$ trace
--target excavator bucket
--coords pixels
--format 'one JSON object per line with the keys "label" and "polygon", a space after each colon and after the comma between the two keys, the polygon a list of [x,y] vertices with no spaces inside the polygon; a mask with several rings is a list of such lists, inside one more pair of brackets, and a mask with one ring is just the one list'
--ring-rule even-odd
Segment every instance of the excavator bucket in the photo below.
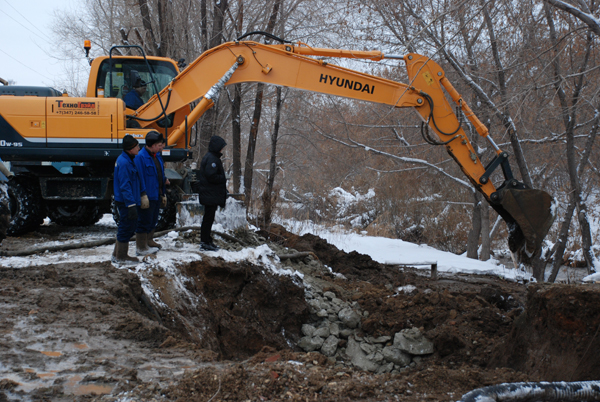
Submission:
{"label": "excavator bucket", "polygon": [[[541,190],[525,188],[512,188],[506,187],[498,191],[501,206],[505,212],[503,216],[507,222],[510,234],[509,245],[513,252],[519,250],[522,246],[526,246],[525,251],[531,255],[541,248],[542,242],[553,223],[555,217],[553,209],[553,198],[547,193]],[[511,224],[516,224],[517,228]]]}

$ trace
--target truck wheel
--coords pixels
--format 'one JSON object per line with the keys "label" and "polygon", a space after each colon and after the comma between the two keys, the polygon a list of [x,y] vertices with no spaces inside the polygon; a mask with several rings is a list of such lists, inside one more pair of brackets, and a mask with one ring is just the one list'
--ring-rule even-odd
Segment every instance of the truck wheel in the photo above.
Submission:
{"label": "truck wheel", "polygon": [[39,189],[35,181],[24,178],[14,178],[9,181],[8,191],[11,217],[10,225],[7,234],[11,236],[17,236],[35,230],[43,221],[46,216],[46,212]]}
{"label": "truck wheel", "polygon": [[54,204],[49,207],[49,216],[52,221],[59,225],[66,226],[88,226],[97,223],[102,217],[102,211],[98,205],[90,204],[83,204],[76,202],[66,202],[68,203]]}
{"label": "truck wheel", "polygon": [[114,222],[118,225],[120,218],[119,212],[114,200],[114,196],[115,195],[111,196],[111,205],[110,207]]}
{"label": "truck wheel", "polygon": [[177,192],[171,190],[167,190],[167,207],[159,209],[159,214],[157,226],[155,231],[161,231],[173,228],[176,226],[176,217],[177,213],[176,204],[179,200]]}
{"label": "truck wheel", "polygon": [[[159,208],[159,213],[158,222],[155,230],[160,231],[170,229],[176,227],[176,215],[177,213],[176,204],[179,200],[176,192],[167,190],[167,208]],[[118,225],[120,218],[118,208],[117,208],[113,198],[111,202],[111,210],[114,221]]]}

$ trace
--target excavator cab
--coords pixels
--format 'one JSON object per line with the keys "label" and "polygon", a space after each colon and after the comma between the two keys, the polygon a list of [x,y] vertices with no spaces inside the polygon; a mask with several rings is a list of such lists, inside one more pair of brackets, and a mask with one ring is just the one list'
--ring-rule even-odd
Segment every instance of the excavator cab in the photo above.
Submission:
{"label": "excavator cab", "polygon": [[[127,94],[133,91],[138,81],[144,83],[145,92],[140,94],[141,102],[147,103],[171,84],[180,73],[180,67],[185,67],[182,60],[176,61],[165,57],[147,56],[141,47],[133,45],[113,46],[108,56],[103,56],[89,60],[91,67],[87,90],[87,97],[103,97],[116,98],[126,101]],[[171,113],[165,113],[169,102],[164,102],[157,114],[149,118],[139,118],[139,112],[128,106],[125,111],[126,123],[126,128],[148,130],[152,129],[161,132],[168,139],[170,129],[185,122],[186,115],[190,113],[190,106],[186,105]],[[187,140],[177,143],[168,140],[167,147],[187,148]],[[137,49],[140,55],[114,55],[118,49],[124,50],[128,53]],[[141,131],[135,135],[142,139],[145,132]]]}
{"label": "excavator cab", "polygon": [[[147,65],[143,58],[116,58],[111,59],[106,59],[101,62],[95,87],[97,92],[98,88],[103,88],[106,97],[110,97],[123,99],[129,91],[131,91],[136,84],[133,80],[138,78],[142,81],[147,84],[147,92],[141,96],[145,103],[155,94],[164,88],[178,73],[176,65],[163,60],[155,60],[149,59]],[[149,71],[148,65],[153,70]]]}

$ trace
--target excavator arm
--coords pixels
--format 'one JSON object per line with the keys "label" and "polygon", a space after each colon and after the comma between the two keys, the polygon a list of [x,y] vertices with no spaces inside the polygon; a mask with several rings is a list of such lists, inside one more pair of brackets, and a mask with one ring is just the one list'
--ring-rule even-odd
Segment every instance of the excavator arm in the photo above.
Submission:
{"label": "excavator arm", "polygon": [[[509,245],[513,252],[525,246],[529,254],[540,249],[543,240],[553,222],[552,197],[544,191],[531,189],[514,179],[508,161],[508,154],[500,149],[491,138],[486,127],[475,115],[464,100],[447,79],[442,68],[428,57],[416,54],[402,56],[386,55],[378,51],[361,51],[313,48],[302,44],[267,45],[249,41],[226,42],[203,53],[158,94],[137,110],[132,117],[138,118],[143,128],[152,124],[153,120],[177,111],[200,99],[183,124],[168,133],[168,145],[175,145],[181,141],[188,128],[212,106],[216,94],[223,86],[245,82],[259,82],[384,104],[396,107],[413,107],[436,135],[437,139],[429,138],[432,144],[443,145],[474,186],[506,222],[510,232]],[[386,58],[405,60],[409,81],[408,85],[334,65],[313,56],[380,60]],[[483,165],[462,127],[454,110],[457,106],[481,136],[488,140],[496,152],[495,158],[487,165]],[[504,182],[496,188],[488,178],[497,167],[502,167]],[[450,104],[447,93],[455,105]]]}

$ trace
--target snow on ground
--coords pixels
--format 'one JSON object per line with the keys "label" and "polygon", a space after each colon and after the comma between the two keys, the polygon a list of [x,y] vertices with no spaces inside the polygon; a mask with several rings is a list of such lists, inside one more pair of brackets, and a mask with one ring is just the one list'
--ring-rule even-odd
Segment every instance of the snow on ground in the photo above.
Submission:
{"label": "snow on ground", "polygon": [[[458,255],[448,252],[441,251],[426,245],[419,245],[397,239],[369,236],[362,234],[350,233],[339,228],[333,230],[310,222],[303,222],[287,220],[280,222],[287,230],[300,235],[308,233],[321,237],[345,252],[355,251],[359,253],[368,255],[374,260],[380,263],[387,264],[409,265],[429,270],[432,263],[437,263],[437,269],[439,273],[454,274],[458,273],[467,274],[474,274],[495,275],[513,281],[530,281],[534,280],[532,273],[503,264],[494,258],[487,261],[480,261],[469,258],[464,254]],[[568,280],[581,279],[581,274],[576,274],[565,269],[559,273],[557,280]],[[600,280],[600,275],[596,280]]]}
{"label": "snow on ground", "polygon": [[[433,263],[437,263],[438,272],[446,274],[481,274],[494,275],[513,281],[529,281],[534,280],[531,273],[501,263],[495,259],[480,261],[442,251],[426,245],[419,245],[396,239],[370,236],[345,231],[340,228],[328,228],[308,222],[286,220],[279,222],[288,230],[299,235],[310,233],[318,236],[346,252],[354,251],[368,255],[379,263],[388,264],[414,266],[428,271]],[[201,259],[204,254],[214,257],[220,257],[228,261],[250,261],[255,264],[263,266],[276,274],[291,275],[292,272],[278,267],[278,259],[274,252],[266,245],[253,249],[246,249],[239,251],[220,250],[216,252],[200,251],[198,245],[177,241],[178,233],[173,231],[157,240],[164,246],[157,259],[146,258],[136,270],[156,268],[168,273],[175,274],[177,265]],[[1,262],[1,266],[17,268],[53,264],[64,262],[78,262],[89,263],[110,261],[113,249],[111,245],[87,249],[74,250],[22,257],[4,257]],[[226,232],[229,221],[233,219],[237,226],[241,213],[235,210],[231,219],[227,217],[227,213],[220,212],[220,223],[215,223],[213,230]],[[562,269],[557,280],[572,282],[582,280],[583,275],[573,270]],[[110,214],[106,214],[96,225],[116,230],[116,226]],[[600,273],[583,278],[587,282],[600,281]],[[130,245],[130,255],[134,254],[135,247],[133,241]]]}
{"label": "snow on ground", "polygon": [[[200,251],[199,245],[178,241],[180,232],[172,231],[156,240],[163,246],[157,256],[139,257],[141,263],[132,268],[137,274],[151,270],[159,270],[174,277],[178,276],[178,267],[183,263],[188,263],[201,260],[203,255],[222,258],[226,261],[231,262],[246,261],[265,268],[278,275],[298,276],[301,280],[303,274],[279,267],[279,258],[266,244],[255,248],[248,248],[238,251],[230,251],[222,249],[215,252]],[[46,252],[42,254],[20,257],[3,257],[0,263],[3,267],[19,268],[48,265],[62,263],[98,263],[110,261],[115,245],[107,245],[91,248],[75,249],[57,252]],[[104,233],[101,238],[106,238],[113,237],[116,233],[116,224],[110,214],[106,214],[96,225],[114,229],[114,231]],[[37,244],[31,246],[54,246],[59,244],[78,243],[85,239],[81,238],[67,242],[54,241]],[[225,232],[227,228],[223,223],[215,223],[213,230],[221,232]],[[135,255],[135,242],[130,242],[129,255]],[[227,222],[239,218],[237,211],[233,218],[222,217],[222,222]],[[131,268],[124,265],[116,264],[117,268]],[[90,240],[90,235],[84,235],[86,240]],[[96,239],[100,238],[96,233]],[[184,286],[179,286],[184,290]]]}

